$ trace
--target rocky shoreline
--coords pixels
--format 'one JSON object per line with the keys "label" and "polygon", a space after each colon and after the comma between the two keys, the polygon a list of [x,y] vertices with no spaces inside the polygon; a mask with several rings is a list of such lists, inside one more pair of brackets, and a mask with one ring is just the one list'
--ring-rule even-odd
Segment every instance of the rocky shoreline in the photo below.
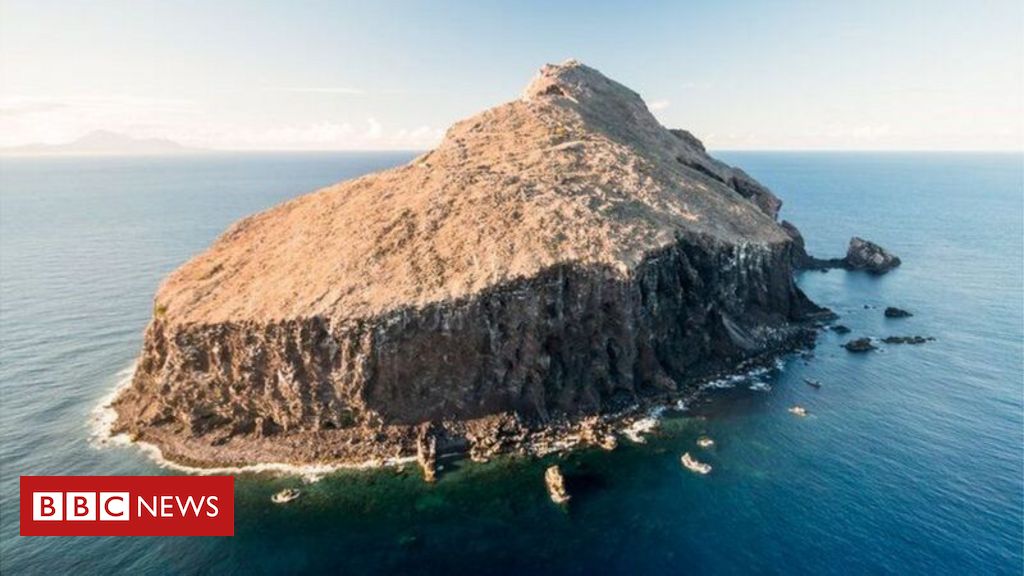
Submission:
{"label": "rocky shoreline", "polygon": [[[825,327],[819,321],[830,317],[824,313],[820,319],[801,327],[785,346],[742,362],[732,369],[715,372],[690,382],[678,392],[643,398],[638,402],[611,413],[573,418],[565,416],[544,422],[530,422],[511,412],[468,421],[451,420],[414,426],[386,426],[350,431],[344,439],[337,437],[300,435],[276,438],[280,443],[253,442],[251,438],[229,438],[225,443],[211,444],[201,441],[190,445],[177,435],[129,434],[116,430],[111,419],[95,434],[102,444],[118,438],[121,443],[137,446],[160,465],[185,472],[203,474],[262,472],[299,475],[313,480],[337,470],[399,467],[416,464],[421,468],[425,482],[434,482],[442,473],[439,462],[455,458],[483,463],[500,456],[538,458],[587,447],[614,450],[621,439],[637,443],[656,429],[661,412],[691,405],[713,389],[725,383],[777,366],[782,356],[813,349],[817,332]],[[352,446],[352,450],[307,452],[314,443],[324,446]],[[99,408],[105,411],[114,410],[108,398]],[[128,384],[127,380],[110,398],[115,398]]]}

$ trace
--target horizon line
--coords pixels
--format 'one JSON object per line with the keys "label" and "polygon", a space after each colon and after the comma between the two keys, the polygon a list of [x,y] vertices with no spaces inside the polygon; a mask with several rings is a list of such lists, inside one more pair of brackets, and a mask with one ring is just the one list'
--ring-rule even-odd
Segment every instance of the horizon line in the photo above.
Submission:
{"label": "horizon line", "polygon": [[[181,150],[161,152],[74,152],[55,152],[21,153],[13,151],[8,152],[0,147],[0,158],[114,157],[161,157],[194,156],[225,154],[264,154],[269,153],[292,154],[312,153],[323,154],[358,153],[424,153],[437,149],[433,147],[429,148],[327,149],[305,149],[271,148],[252,149],[248,148],[235,149],[225,148],[186,148]],[[931,153],[996,154],[1024,154],[1024,147],[1017,149],[996,148],[992,149],[932,149],[898,148],[877,149],[867,148],[708,148],[709,152],[803,153],[916,153],[927,154]]]}

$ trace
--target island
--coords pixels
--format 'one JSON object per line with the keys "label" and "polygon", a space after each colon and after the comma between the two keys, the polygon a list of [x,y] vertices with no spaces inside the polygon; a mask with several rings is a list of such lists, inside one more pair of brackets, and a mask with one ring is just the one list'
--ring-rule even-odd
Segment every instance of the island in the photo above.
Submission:
{"label": "island", "polygon": [[94,130],[70,142],[59,144],[32,144],[10,147],[0,147],[0,156],[137,156],[194,154],[206,152],[205,150],[187,147],[166,138],[137,138],[114,132],[103,130]]}
{"label": "island", "polygon": [[581,438],[614,449],[607,428],[650,403],[692,393],[703,380],[811,343],[817,321],[829,312],[810,301],[794,283],[795,227],[777,222],[781,200],[745,172],[713,158],[690,132],[662,127],[637,93],[576,61],[543,67],[519,98],[454,124],[438,147],[401,167],[343,182],[291,200],[235,223],[207,249],[170,274],[159,288],[133,379],[112,404],[118,416],[113,430],[158,446],[167,459],[199,466],[268,462],[311,463],[380,461],[398,457],[419,458],[432,479],[437,456],[459,451],[478,458]]}

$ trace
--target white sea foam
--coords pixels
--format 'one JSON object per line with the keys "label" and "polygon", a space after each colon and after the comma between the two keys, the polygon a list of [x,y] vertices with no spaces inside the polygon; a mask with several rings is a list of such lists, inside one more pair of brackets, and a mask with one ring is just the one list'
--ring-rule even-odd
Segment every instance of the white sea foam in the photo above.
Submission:
{"label": "white sea foam", "polygon": [[307,483],[314,483],[329,474],[343,470],[363,470],[402,465],[417,461],[413,456],[397,458],[373,459],[359,463],[349,463],[297,465],[277,462],[260,463],[237,466],[228,466],[207,468],[184,465],[166,459],[158,446],[144,441],[131,442],[162,468],[198,475],[226,475],[267,473],[288,476],[297,476]]}
{"label": "white sea foam", "polygon": [[715,380],[710,381],[705,383],[700,386],[700,390],[713,389],[728,389],[736,387],[739,384],[743,382],[748,378],[748,374],[742,373],[728,376]]}
{"label": "white sea foam", "polygon": [[94,448],[101,448],[113,445],[125,445],[130,444],[129,438],[123,434],[113,434],[113,427],[116,421],[117,415],[112,405],[117,396],[130,385],[135,371],[135,362],[117,373],[114,387],[104,395],[90,413],[88,423],[90,429],[89,442]]}
{"label": "white sea foam", "polygon": [[658,426],[661,418],[667,408],[666,406],[655,406],[649,410],[646,416],[633,421],[620,430],[623,436],[636,443],[646,443],[644,435],[653,432]]}
{"label": "white sea foam", "polygon": [[417,461],[414,456],[382,459],[373,459],[360,463],[349,463],[298,465],[276,462],[260,463],[238,466],[208,467],[195,467],[174,462],[165,458],[160,448],[154,444],[142,441],[132,441],[127,434],[114,434],[113,429],[117,416],[112,403],[120,393],[131,384],[135,369],[134,364],[118,372],[115,386],[101,398],[96,407],[91,411],[89,419],[90,433],[90,444],[97,449],[134,446],[162,468],[197,475],[221,475],[251,473],[268,473],[291,476],[298,476],[308,483],[316,482],[327,474],[342,470],[356,470],[392,466],[398,466]]}
{"label": "white sea foam", "polygon": [[649,417],[645,417],[634,421],[630,424],[622,429],[621,432],[624,436],[633,442],[638,443],[645,443],[644,434],[650,433],[657,427],[658,423],[657,419]]}
{"label": "white sea foam", "polygon": [[759,380],[755,380],[749,385],[749,389],[754,391],[758,391],[765,392],[771,391],[772,387],[767,383]]}
{"label": "white sea foam", "polygon": [[762,366],[751,369],[747,371],[734,374],[706,382],[699,387],[701,391],[707,390],[730,389],[746,383],[749,389],[757,391],[771,391],[771,386],[761,378],[767,376],[773,372],[782,372],[785,368],[785,359],[779,358],[770,366]]}

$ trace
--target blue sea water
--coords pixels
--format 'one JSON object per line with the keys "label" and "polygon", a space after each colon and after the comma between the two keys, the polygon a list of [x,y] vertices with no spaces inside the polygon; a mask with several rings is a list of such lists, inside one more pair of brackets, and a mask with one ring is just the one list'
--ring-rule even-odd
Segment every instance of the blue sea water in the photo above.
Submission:
{"label": "blue sea water", "polygon": [[[169,474],[133,447],[95,448],[90,442],[90,413],[136,357],[159,280],[237,219],[316,187],[406,161],[412,154],[260,154],[154,158],[3,159],[0,170],[0,573],[228,574],[313,573],[653,574],[657,573],[772,574],[1022,574],[1024,566],[1024,161],[1020,154],[721,153],[784,197],[784,217],[798,223],[816,256],[841,255],[852,234],[875,240],[901,256],[905,265],[882,278],[840,271],[802,273],[798,282],[812,299],[835,310],[853,331],[848,337],[824,332],[812,358],[792,357],[761,379],[771,389],[752,390],[748,382],[713,392],[687,413],[668,415],[658,433],[641,446],[625,442],[613,453],[588,450],[540,461],[505,458],[486,464],[448,463],[437,485],[425,486],[412,471],[340,471],[304,488],[304,497],[285,507],[269,504],[270,494],[299,480],[263,474],[243,474],[237,478],[236,536],[229,538],[23,538],[18,535],[18,476],[34,474]],[[885,346],[877,353],[854,356],[838,346],[850,337],[917,334],[937,338],[921,346]],[[575,497],[566,511],[550,504],[541,481],[544,467],[558,458]],[[681,469],[678,457],[704,432],[716,438],[717,447],[699,456],[715,468],[704,478]],[[882,317],[887,304],[909,309],[915,316],[898,321]],[[798,402],[811,412],[801,420],[785,410]],[[803,384],[805,377],[823,382],[820,391]]]}

